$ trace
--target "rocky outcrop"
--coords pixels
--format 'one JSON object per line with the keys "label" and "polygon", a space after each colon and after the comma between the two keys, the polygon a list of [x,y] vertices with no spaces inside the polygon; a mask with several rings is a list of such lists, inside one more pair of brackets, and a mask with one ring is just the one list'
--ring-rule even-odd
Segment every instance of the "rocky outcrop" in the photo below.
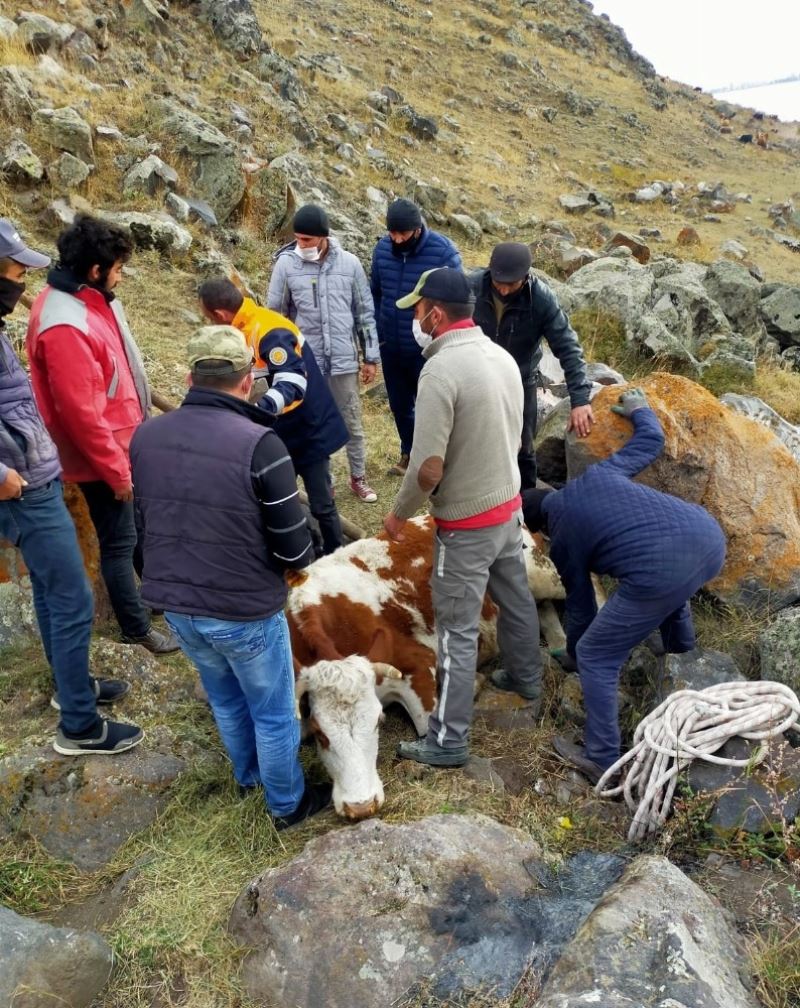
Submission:
{"label": "rocky outcrop", "polygon": [[673,1008],[680,1006],[701,1006],[705,1008],[757,1008],[758,1002],[745,986],[739,973],[744,963],[740,955],[738,939],[719,905],[665,858],[646,855],[633,860],[618,883],[608,891],[563,954],[537,998],[525,1004],[539,1008],[582,1008],[591,1004],[603,1008]]}
{"label": "rocky outcrop", "polygon": [[66,107],[57,109],[47,108],[38,109],[33,116],[34,128],[43,141],[58,150],[68,152],[89,165],[94,163],[91,127],[72,107]]}
{"label": "rocky outcrop", "polygon": [[759,648],[762,678],[779,682],[789,687],[800,696],[800,608],[792,607],[781,612],[759,636]]}
{"label": "rocky outcrop", "polygon": [[[743,605],[769,605],[773,610],[783,608],[800,597],[800,466],[772,432],[744,416],[731,412],[706,390],[686,378],[657,372],[640,382],[666,433],[664,452],[637,479],[660,490],[704,506],[720,523],[728,539],[727,560],[719,577],[708,588],[724,600]],[[570,478],[622,446],[630,436],[631,424],[609,411],[620,391],[616,386],[601,389],[593,401],[596,424],[591,434],[583,440],[567,435],[567,461]]]}
{"label": "rocky outcrop", "polygon": [[773,432],[785,446],[798,462],[800,462],[800,428],[788,422],[763,400],[753,396],[746,396],[735,393],[726,393],[720,396],[720,401],[726,406],[739,413],[752,419]]}
{"label": "rocky outcrop", "polygon": [[57,1004],[66,1008],[87,1008],[108,982],[112,967],[112,949],[98,934],[56,927],[20,916],[9,909],[0,906],[0,1005],[22,1008],[50,1008]]}

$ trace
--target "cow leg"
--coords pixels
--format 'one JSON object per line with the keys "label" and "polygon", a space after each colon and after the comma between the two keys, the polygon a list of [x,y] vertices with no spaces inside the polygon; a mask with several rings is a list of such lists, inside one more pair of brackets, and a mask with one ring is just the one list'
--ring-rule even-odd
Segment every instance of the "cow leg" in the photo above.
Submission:
{"label": "cow leg", "polygon": [[548,600],[538,603],[540,631],[550,650],[566,649],[566,637],[557,613],[552,602]]}

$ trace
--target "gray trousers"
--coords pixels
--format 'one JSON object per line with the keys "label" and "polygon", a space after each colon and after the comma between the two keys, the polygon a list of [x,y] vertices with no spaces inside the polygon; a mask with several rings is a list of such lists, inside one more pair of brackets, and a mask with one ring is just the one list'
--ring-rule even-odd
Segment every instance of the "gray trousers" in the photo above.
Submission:
{"label": "gray trousers", "polygon": [[473,530],[439,530],[436,535],[431,583],[438,647],[437,666],[438,702],[429,719],[427,740],[445,748],[466,745],[472,717],[480,615],[486,591],[498,607],[498,641],[503,667],[514,681],[541,689],[542,663],[539,647],[539,626],[537,609],[529,589],[521,533],[521,515],[518,511],[509,522],[489,528]]}
{"label": "gray trousers", "polygon": [[329,389],[345,423],[349,436],[346,448],[351,477],[360,477],[365,475],[366,450],[362,422],[361,404],[359,390],[359,377],[357,373],[330,375],[326,378]]}

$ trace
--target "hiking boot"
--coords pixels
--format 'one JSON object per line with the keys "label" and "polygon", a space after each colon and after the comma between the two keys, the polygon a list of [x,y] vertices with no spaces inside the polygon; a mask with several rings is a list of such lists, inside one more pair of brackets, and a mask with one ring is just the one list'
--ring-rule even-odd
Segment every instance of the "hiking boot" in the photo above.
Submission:
{"label": "hiking boot", "polygon": [[595,786],[606,771],[596,763],[587,757],[584,747],[577,744],[562,736],[554,736],[552,744],[553,749],[562,761],[576,769]]}
{"label": "hiking boot", "polygon": [[[109,679],[93,679],[93,685],[96,703],[102,705],[110,705],[120,700],[128,694],[131,687],[129,683],[121,680]],[[50,706],[57,711],[62,710],[56,693],[50,699]]]}
{"label": "hiking boot", "polygon": [[369,503],[374,503],[378,499],[377,494],[367,483],[365,476],[352,476],[350,482],[350,488],[354,495],[364,502]]}
{"label": "hiking boot", "polygon": [[411,760],[436,767],[460,767],[466,764],[469,757],[468,747],[464,745],[450,748],[444,748],[425,739],[421,739],[416,741],[399,743],[396,750],[398,758]]}
{"label": "hiking boot", "polygon": [[68,756],[78,756],[88,754],[118,754],[131,749],[140,743],[144,737],[142,729],[135,725],[100,718],[100,726],[90,736],[79,738],[67,736],[59,726],[52,746],[58,754]]}
{"label": "hiking boot", "polygon": [[311,784],[306,783],[305,789],[297,808],[291,813],[284,816],[272,816],[276,831],[283,831],[299,824],[327,808],[331,804],[333,786],[331,782]]}
{"label": "hiking boot", "polygon": [[490,674],[490,681],[497,689],[514,693],[527,700],[541,702],[541,697],[542,691],[541,682],[528,684],[528,683],[523,684],[517,683],[503,668],[496,668]]}
{"label": "hiking boot", "polygon": [[402,453],[399,461],[390,467],[387,471],[387,475],[403,477],[408,469],[409,461],[409,455],[405,453]]}
{"label": "hiking boot", "polygon": [[139,644],[155,655],[161,655],[175,652],[180,649],[180,645],[172,632],[163,633],[151,627],[146,635],[139,637],[130,637],[123,635],[121,640],[125,644]]}

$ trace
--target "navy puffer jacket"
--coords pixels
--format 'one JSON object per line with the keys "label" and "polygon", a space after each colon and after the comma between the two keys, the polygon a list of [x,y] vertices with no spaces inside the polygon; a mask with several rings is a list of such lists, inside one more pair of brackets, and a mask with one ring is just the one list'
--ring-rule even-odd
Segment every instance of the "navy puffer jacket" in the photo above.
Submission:
{"label": "navy puffer jacket", "polygon": [[413,309],[397,309],[395,301],[412,291],[423,272],[440,267],[463,268],[459,252],[451,240],[445,236],[423,227],[419,242],[413,252],[400,257],[393,253],[391,239],[387,233],[377,243],[373,253],[370,282],[374,302],[379,343],[397,351],[417,356],[421,353],[412,333]]}

